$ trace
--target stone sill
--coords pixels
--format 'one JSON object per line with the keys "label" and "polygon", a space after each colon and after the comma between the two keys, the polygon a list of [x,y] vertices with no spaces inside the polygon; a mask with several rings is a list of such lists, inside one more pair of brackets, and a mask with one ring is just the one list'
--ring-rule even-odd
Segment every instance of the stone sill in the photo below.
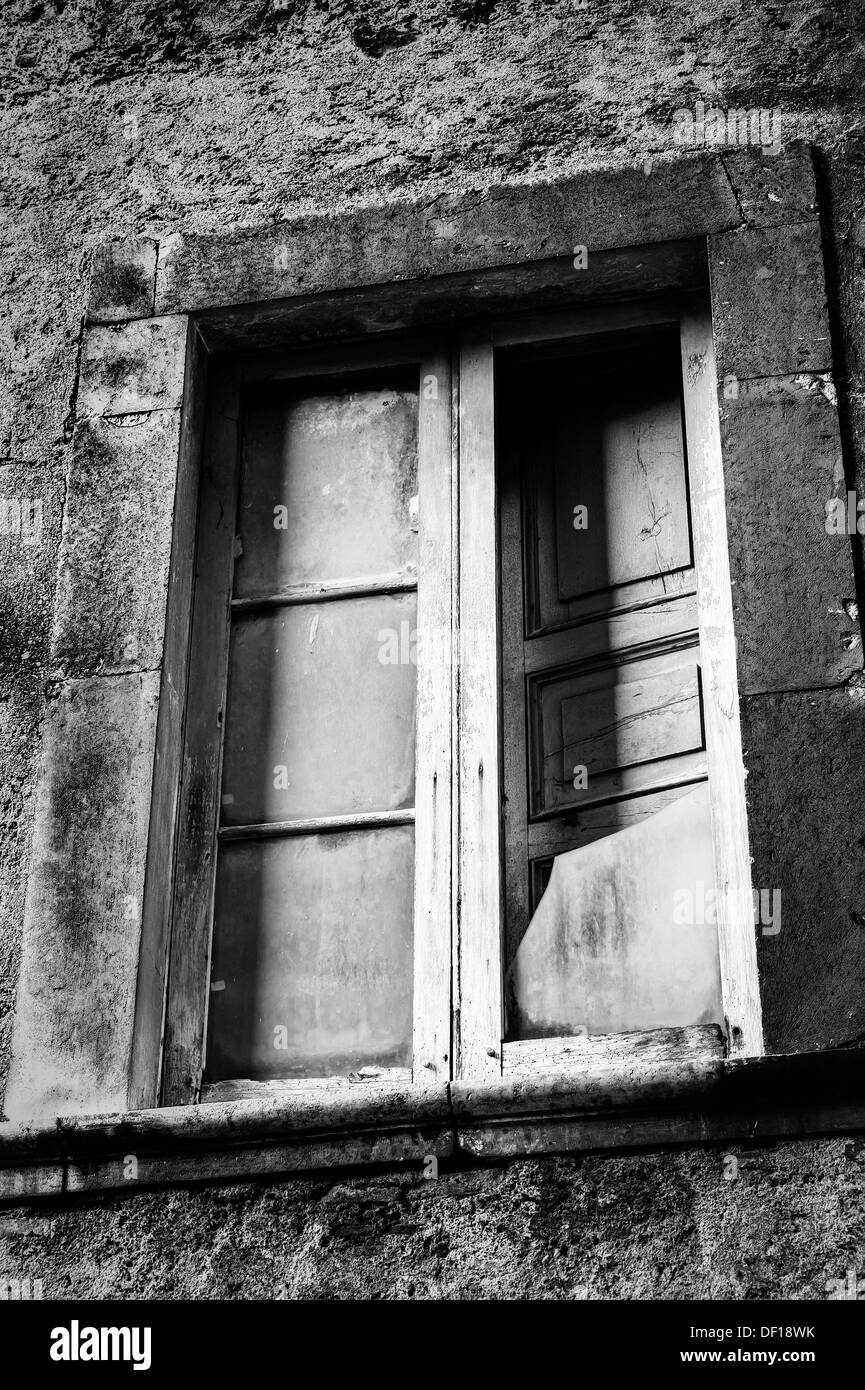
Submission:
{"label": "stone sill", "polygon": [[865,1059],[858,1049],[787,1056],[622,1066],[589,1076],[562,1073],[528,1079],[453,1083],[421,1088],[363,1083],[351,1088],[298,1092],[279,1097],[103,1115],[59,1117],[53,1126],[0,1125],[0,1202],[12,1202],[100,1191],[231,1180],[400,1163],[424,1164],[424,1159],[491,1160],[524,1155],[561,1154],[706,1142],[734,1142],[865,1130]]}

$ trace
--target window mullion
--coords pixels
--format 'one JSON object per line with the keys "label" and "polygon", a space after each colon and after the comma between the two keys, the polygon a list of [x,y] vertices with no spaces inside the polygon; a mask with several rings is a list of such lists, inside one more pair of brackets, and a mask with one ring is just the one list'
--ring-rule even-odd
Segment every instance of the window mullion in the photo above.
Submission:
{"label": "window mullion", "polygon": [[418,503],[419,537],[417,632],[417,696],[414,931],[413,1075],[416,1085],[449,1080],[451,1060],[451,825],[452,803],[451,730],[451,619],[452,597],[451,548],[451,366],[446,344],[433,345],[421,361],[418,424]]}
{"label": "window mullion", "polygon": [[459,985],[459,1037],[458,1076],[475,1078],[501,1074],[502,1020],[501,867],[501,795],[499,693],[497,545],[494,431],[494,357],[489,331],[464,335],[460,355],[459,506],[460,519],[459,682],[459,902],[457,961]]}

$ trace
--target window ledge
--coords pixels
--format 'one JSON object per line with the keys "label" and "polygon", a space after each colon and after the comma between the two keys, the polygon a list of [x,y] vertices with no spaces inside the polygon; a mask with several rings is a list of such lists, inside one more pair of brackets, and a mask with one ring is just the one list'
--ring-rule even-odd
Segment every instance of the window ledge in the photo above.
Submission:
{"label": "window ledge", "polygon": [[865,1081],[860,1050],[837,1050],[799,1055],[621,1066],[587,1077],[559,1074],[522,1079],[416,1087],[360,1083],[354,1088],[109,1115],[59,1117],[53,1126],[0,1125],[0,1201],[10,1202],[61,1195],[217,1180],[231,1180],[379,1164],[422,1163],[427,1157],[493,1159],[510,1156],[571,1153],[714,1141],[731,1142],[865,1130]]}

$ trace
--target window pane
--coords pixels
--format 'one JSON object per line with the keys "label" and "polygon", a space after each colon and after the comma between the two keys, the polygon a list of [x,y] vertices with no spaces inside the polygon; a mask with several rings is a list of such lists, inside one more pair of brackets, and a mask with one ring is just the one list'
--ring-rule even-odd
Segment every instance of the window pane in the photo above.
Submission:
{"label": "window pane", "polygon": [[410,1066],[411,1060],[412,998],[413,827],[392,828],[224,844],[219,853],[207,1070],[208,1080],[342,1075],[365,1066]]}
{"label": "window pane", "polygon": [[242,550],[235,567],[234,596],[245,597],[280,592],[294,585],[359,580],[417,568],[417,391],[398,383],[358,389],[339,389],[337,384],[319,392],[250,407],[245,419],[239,526]]}
{"label": "window pane", "polygon": [[517,949],[508,977],[510,1037],[529,1038],[576,1033],[600,1034],[723,1022],[715,914],[708,784],[703,782],[667,807],[589,845],[560,854],[544,867],[548,882],[530,924]]}
{"label": "window pane", "polygon": [[414,804],[416,666],[413,661],[417,594],[407,593],[277,608],[244,616],[233,623],[222,791],[222,824],[233,825],[406,808]]}

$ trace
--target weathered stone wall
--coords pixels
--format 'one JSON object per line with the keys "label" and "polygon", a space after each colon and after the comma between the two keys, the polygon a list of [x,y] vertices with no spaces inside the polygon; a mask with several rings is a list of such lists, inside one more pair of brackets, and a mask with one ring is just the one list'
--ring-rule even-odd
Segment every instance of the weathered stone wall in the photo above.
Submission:
{"label": "weathered stone wall", "polygon": [[[865,20],[859,0],[643,5],[575,0],[422,0],[419,4],[250,0],[130,0],[13,0],[0,15],[0,51],[11,56],[2,91],[0,252],[5,290],[0,320],[0,496],[42,500],[41,537],[0,534],[0,1096],[7,1067],[33,809],[33,775],[47,709],[63,723],[57,661],[72,678],[85,664],[97,613],[69,623],[61,574],[53,669],[49,661],[61,525],[76,509],[119,503],[69,486],[82,322],[92,248],[106,238],[257,227],[300,213],[562,175],[590,167],[636,164],[669,150],[671,113],[703,97],[708,107],[770,109],[780,138],[810,138],[819,150],[841,426],[849,484],[865,495],[865,319],[861,275],[865,246]],[[56,1215],[44,1274],[47,1292],[206,1293],[314,1293],[519,1293],[695,1294],[823,1295],[824,1281],[863,1259],[863,1212],[840,1141],[779,1146],[746,1159],[738,1183],[724,1182],[717,1152],[523,1163],[434,1184],[377,1178],[275,1184],[269,1188],[106,1199]],[[773,815],[809,818],[815,867],[786,863],[775,820],[752,828],[756,881],[794,891],[816,916],[842,899],[850,937],[838,939],[838,1043],[854,1040],[843,1019],[860,1019],[850,960],[858,959],[865,918],[860,685],[762,694],[743,700],[744,743],[760,743],[749,770],[776,788]],[[821,1022],[808,1016],[808,945],[782,935],[763,950],[800,951],[803,995],[796,1003],[796,1036],[805,1047]],[[121,604],[141,541],[140,518],[130,516],[128,572],[95,576],[112,602]],[[773,766],[769,731],[782,720],[803,749],[799,768]],[[128,680],[148,671],[148,653],[120,651],[104,682]],[[768,1020],[791,1017],[792,1000],[769,998]],[[0,1272],[21,1266],[21,1246],[0,1257]],[[36,1275],[41,1240],[35,1235],[27,1269]]]}
{"label": "weathered stone wall", "polygon": [[0,1214],[0,1271],[42,1280],[44,1297],[197,1298],[782,1298],[827,1299],[827,1285],[865,1262],[864,1152],[853,1142],[835,1139],[771,1148],[696,1149],[639,1155],[513,1161],[499,1168],[441,1172],[437,1181],[393,1171],[362,1177],[337,1174],[309,1180],[145,1193],[72,1205],[19,1208]]}

